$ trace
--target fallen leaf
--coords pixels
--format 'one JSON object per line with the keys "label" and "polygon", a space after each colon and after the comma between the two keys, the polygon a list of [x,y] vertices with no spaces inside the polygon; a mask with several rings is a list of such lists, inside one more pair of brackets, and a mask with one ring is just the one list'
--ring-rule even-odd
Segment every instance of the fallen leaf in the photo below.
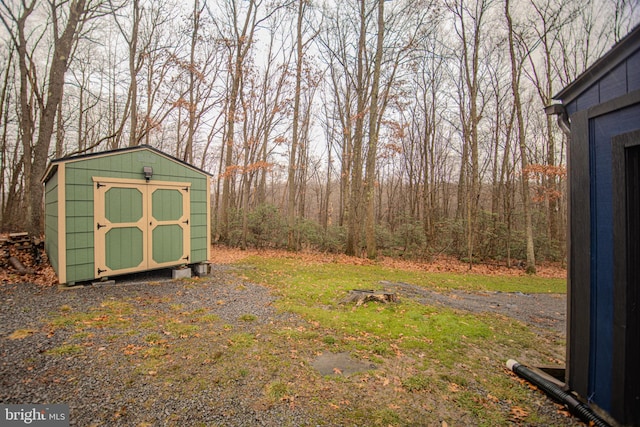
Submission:
{"label": "fallen leaf", "polygon": [[528,416],[528,412],[522,408],[518,406],[513,406],[512,408],[511,406],[510,414],[511,418],[517,421],[527,417]]}
{"label": "fallen leaf", "polygon": [[452,392],[459,392],[461,389],[459,385],[455,383],[449,383],[448,388],[449,391]]}

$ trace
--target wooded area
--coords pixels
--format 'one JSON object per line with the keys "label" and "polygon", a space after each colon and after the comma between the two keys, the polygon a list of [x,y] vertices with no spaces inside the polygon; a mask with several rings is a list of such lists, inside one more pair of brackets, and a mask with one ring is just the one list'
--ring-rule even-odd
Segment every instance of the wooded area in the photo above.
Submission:
{"label": "wooded area", "polygon": [[543,109],[556,94],[640,21],[640,10],[634,0],[391,0],[358,0],[342,2],[327,0],[5,0],[0,6],[0,74],[1,230],[43,233],[43,174],[49,159],[146,143],[213,174],[213,240],[235,246],[313,248],[375,258],[378,253],[419,257],[448,253],[472,262],[477,259],[526,260],[526,269],[535,273],[536,259],[565,259],[566,200],[566,137]]}

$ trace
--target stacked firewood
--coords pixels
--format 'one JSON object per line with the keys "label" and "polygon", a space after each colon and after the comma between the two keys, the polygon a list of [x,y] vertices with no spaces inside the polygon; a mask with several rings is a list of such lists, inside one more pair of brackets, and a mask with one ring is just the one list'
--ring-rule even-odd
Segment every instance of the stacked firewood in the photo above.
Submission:
{"label": "stacked firewood", "polygon": [[27,233],[10,233],[7,238],[3,238],[1,242],[2,248],[1,254],[3,260],[6,260],[8,267],[13,269],[17,273],[21,275],[30,274],[36,274],[36,269],[42,261],[41,252],[43,245],[40,239],[30,237]]}
{"label": "stacked firewood", "polygon": [[27,233],[0,234],[0,285],[15,283],[31,283],[43,286],[50,286],[58,283],[57,277],[55,272],[48,261],[47,255],[44,250],[44,242],[41,238],[29,236]]}
{"label": "stacked firewood", "polygon": [[9,254],[7,242],[7,238],[0,238],[0,267],[5,268],[8,262]]}

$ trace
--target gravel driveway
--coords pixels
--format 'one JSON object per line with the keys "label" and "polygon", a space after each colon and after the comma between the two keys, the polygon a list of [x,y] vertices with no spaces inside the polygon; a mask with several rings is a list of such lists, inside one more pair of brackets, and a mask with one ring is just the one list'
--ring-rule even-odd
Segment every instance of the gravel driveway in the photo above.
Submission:
{"label": "gravel driveway", "polygon": [[563,335],[566,333],[566,294],[545,294],[541,293],[529,294],[518,292],[481,291],[475,292],[456,290],[440,292],[406,283],[395,283],[384,281],[380,283],[386,288],[398,293],[401,297],[405,296],[426,304],[439,304],[457,309],[479,313],[484,312],[496,313],[516,319],[540,329],[550,329]]}
{"label": "gravel driveway", "polygon": [[[170,425],[273,426],[325,425],[327,420],[318,419],[311,406],[288,404],[286,393],[277,391],[287,386],[278,381],[280,371],[299,371],[302,379],[319,374],[299,359],[312,360],[317,354],[293,354],[284,339],[272,331],[300,331],[307,323],[295,315],[277,312],[272,305],[274,298],[265,287],[246,282],[220,268],[206,279],[171,281],[169,271],[118,279],[117,285],[96,285],[70,289],[23,284],[0,284],[0,403],[62,403],[70,405],[70,425],[93,426],[103,425],[142,426]],[[440,293],[404,283],[383,283],[386,287],[397,290],[401,298],[411,298],[429,304],[438,303],[469,311],[495,311],[541,328],[564,332],[564,296],[460,292]],[[556,410],[549,404],[549,412]]]}
{"label": "gravel driveway", "polygon": [[[27,284],[6,284],[0,286],[2,301],[0,308],[0,402],[7,404],[36,403],[69,403],[71,425],[134,425],[143,426],[170,425],[279,426],[302,423],[309,418],[299,409],[281,405],[259,405],[256,397],[262,395],[265,382],[219,371],[224,369],[217,361],[224,354],[234,353],[233,345],[228,342],[235,337],[256,336],[265,325],[277,323],[294,325],[298,320],[286,314],[277,314],[271,304],[273,299],[264,287],[241,281],[225,274],[218,274],[205,281],[171,281],[161,272],[137,281],[64,290]],[[202,318],[215,320],[228,334],[213,334],[205,337],[186,327],[202,325]],[[182,348],[196,348],[202,344],[202,360],[181,360]],[[108,301],[127,301],[128,306],[119,313]],[[75,320],[74,324],[57,327],[64,319]],[[90,313],[80,318],[74,317],[75,313]],[[114,322],[103,327],[101,320]],[[17,338],[10,336],[17,331],[22,331]]]}

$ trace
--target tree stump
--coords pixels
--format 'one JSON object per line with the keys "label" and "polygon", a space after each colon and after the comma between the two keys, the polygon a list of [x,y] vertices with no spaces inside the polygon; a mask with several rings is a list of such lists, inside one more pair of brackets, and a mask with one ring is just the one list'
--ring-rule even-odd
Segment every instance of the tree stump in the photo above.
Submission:
{"label": "tree stump", "polygon": [[386,304],[392,302],[397,302],[398,299],[395,293],[385,292],[387,291],[362,290],[355,289],[350,291],[348,296],[344,298],[341,302],[343,304],[355,303],[356,306],[359,306],[367,302],[378,302]]}

